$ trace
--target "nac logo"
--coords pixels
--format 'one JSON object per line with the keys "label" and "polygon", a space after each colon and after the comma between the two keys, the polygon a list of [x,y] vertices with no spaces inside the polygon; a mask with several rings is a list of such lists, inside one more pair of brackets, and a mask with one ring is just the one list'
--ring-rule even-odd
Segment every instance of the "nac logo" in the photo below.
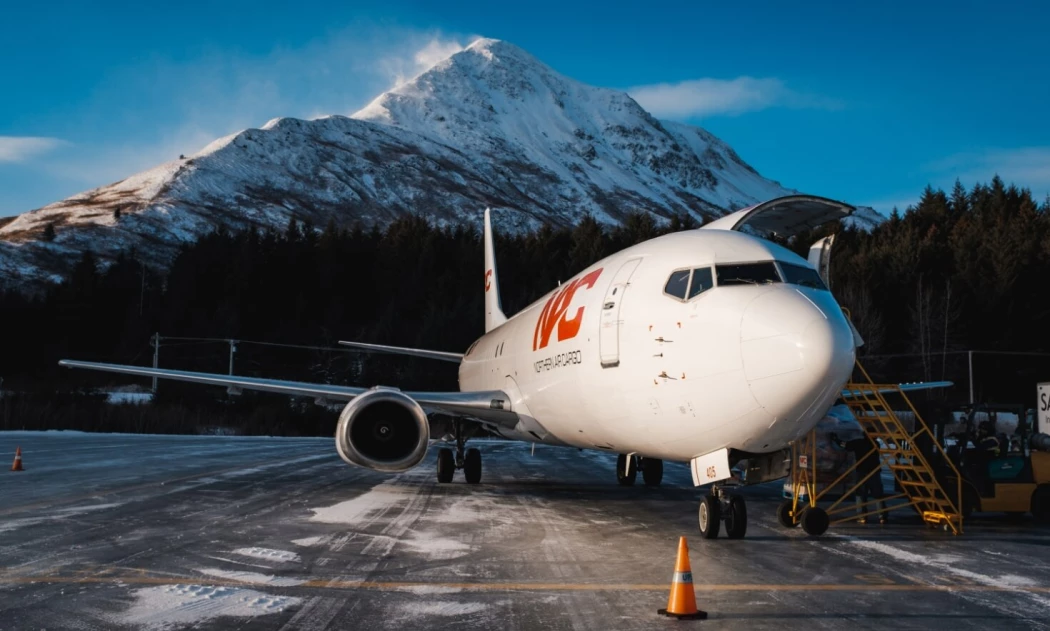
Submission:
{"label": "nac logo", "polygon": [[491,270],[486,270],[485,275],[485,291],[488,292],[491,287],[491,278],[493,274],[493,270],[489,269]]}
{"label": "nac logo", "polygon": [[562,341],[574,338],[578,334],[582,321],[584,307],[579,307],[571,318],[568,317],[567,311],[577,290],[583,287],[592,288],[603,270],[598,269],[565,285],[560,291],[555,292],[547,302],[538,320],[535,328],[533,346],[534,351],[545,348],[548,344],[553,333],[557,328],[557,341]]}

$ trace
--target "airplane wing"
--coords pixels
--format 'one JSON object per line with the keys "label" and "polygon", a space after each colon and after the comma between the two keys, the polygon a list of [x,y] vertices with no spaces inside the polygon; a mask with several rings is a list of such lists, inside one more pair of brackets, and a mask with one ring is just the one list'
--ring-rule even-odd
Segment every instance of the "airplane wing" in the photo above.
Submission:
{"label": "airplane wing", "polygon": [[[255,390],[295,396],[307,396],[322,400],[347,401],[368,391],[366,388],[228,375],[69,360],[60,360],[59,365],[69,368],[79,368],[147,377],[154,377],[227,387],[236,390]],[[510,397],[501,390],[488,391],[460,392],[404,392],[426,409],[442,411],[513,429],[517,422],[517,415],[513,412]]]}
{"label": "airplane wing", "polygon": [[810,195],[793,195],[770,200],[732,213],[703,226],[701,229],[748,231],[763,237],[773,234],[779,237],[789,237],[803,230],[815,228],[831,220],[846,218],[855,211],[854,207],[844,203],[829,199]]}
{"label": "airplane wing", "polygon": [[357,342],[345,341],[340,341],[339,344],[372,352],[398,354],[433,359],[457,363],[461,362],[464,356],[462,353],[458,353],[401,347]]}

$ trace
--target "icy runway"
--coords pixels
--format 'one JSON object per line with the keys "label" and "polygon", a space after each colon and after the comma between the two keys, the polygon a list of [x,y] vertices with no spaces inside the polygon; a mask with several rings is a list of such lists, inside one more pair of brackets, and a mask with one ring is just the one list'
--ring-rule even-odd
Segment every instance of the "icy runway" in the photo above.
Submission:
{"label": "icy runway", "polygon": [[[388,476],[348,467],[336,456],[331,439],[180,437],[0,432],[0,454],[9,459],[21,444],[26,472],[0,471],[0,629],[357,629],[456,628],[650,629],[688,625],[733,629],[1037,629],[1050,627],[1050,531],[1001,519],[972,520],[961,538],[926,530],[904,515],[892,525],[841,528],[816,541],[776,525],[777,485],[747,490],[751,526],[744,541],[701,541],[696,532],[697,497],[685,466],[667,465],[663,488],[620,488],[615,482],[613,455],[546,447],[479,441],[485,468],[481,486],[435,483],[433,450],[425,464],[410,473]],[[675,622],[654,614],[665,603],[679,535],[688,536],[698,601],[712,616],[703,623]]]}

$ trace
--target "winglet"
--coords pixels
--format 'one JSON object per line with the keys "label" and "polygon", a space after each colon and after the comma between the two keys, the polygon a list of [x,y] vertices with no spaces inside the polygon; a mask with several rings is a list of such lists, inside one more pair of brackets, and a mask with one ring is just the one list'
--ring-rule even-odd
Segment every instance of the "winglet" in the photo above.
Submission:
{"label": "winglet", "polygon": [[499,288],[490,215],[490,209],[486,208],[484,215],[484,253],[485,271],[484,280],[485,302],[485,327],[486,333],[505,323],[507,319],[502,310],[499,295]]}

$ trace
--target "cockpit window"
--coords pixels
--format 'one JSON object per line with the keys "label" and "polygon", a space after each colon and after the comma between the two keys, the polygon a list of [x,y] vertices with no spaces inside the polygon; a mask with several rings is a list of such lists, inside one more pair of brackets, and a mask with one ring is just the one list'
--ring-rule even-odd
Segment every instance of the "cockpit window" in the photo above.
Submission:
{"label": "cockpit window", "polygon": [[723,286],[747,284],[757,285],[782,282],[773,261],[752,263],[717,265],[716,270],[718,285]]}
{"label": "cockpit window", "polygon": [[816,270],[798,265],[780,262],[780,265],[784,275],[784,279],[786,283],[822,290],[826,290],[827,288]]}
{"label": "cockpit window", "polygon": [[691,299],[703,292],[713,287],[713,283],[712,272],[710,268],[699,268],[693,270],[692,278],[688,295],[688,298]]}
{"label": "cockpit window", "polygon": [[679,299],[685,299],[688,290],[690,274],[689,270],[680,270],[672,273],[669,278],[665,286],[664,292]]}

